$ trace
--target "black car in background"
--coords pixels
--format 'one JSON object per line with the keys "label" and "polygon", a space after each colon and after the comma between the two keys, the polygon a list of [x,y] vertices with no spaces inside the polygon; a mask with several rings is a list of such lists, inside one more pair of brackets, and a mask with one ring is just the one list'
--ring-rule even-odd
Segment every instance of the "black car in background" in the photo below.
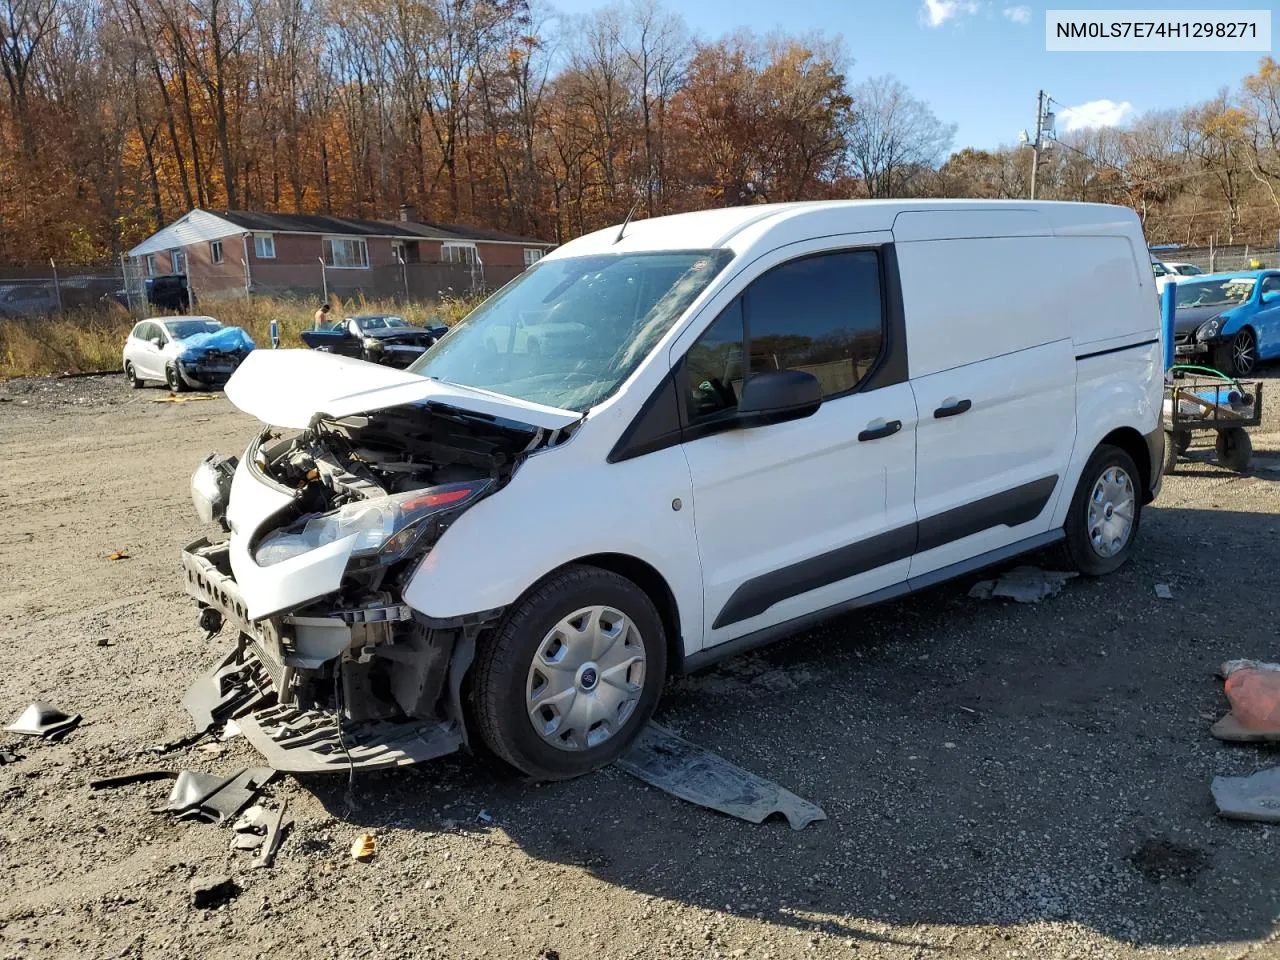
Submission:
{"label": "black car in background", "polygon": [[445,325],[421,327],[411,325],[400,316],[389,314],[367,314],[346,318],[325,329],[301,332],[301,339],[310,348],[358,358],[397,367],[407,367],[449,330]]}

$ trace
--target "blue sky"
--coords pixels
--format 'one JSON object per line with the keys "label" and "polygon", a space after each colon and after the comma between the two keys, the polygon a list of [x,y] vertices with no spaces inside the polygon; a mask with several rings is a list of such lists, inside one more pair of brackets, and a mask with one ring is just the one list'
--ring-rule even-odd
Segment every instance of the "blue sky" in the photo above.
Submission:
{"label": "blue sky", "polygon": [[[1071,113],[1059,110],[1058,134],[1077,124],[1124,121],[1152,109],[1176,108],[1213,97],[1223,85],[1235,90],[1244,76],[1255,70],[1261,53],[1048,53],[1045,49],[1045,9],[1216,9],[1267,8],[1268,4],[1247,0],[1202,0],[1198,3],[1143,0],[1060,0],[1050,3],[1015,0],[790,0],[733,0],[727,3],[702,0],[663,0],[664,7],[681,14],[698,35],[714,38],[744,25],[761,33],[780,27],[797,34],[816,29],[842,36],[854,62],[849,75],[851,83],[885,73],[895,74],[916,96],[927,101],[941,120],[958,124],[955,146],[990,148],[1015,142],[1019,130],[1034,127],[1036,91],[1042,88]],[[587,12],[603,4],[590,0],[552,0],[565,13]]]}

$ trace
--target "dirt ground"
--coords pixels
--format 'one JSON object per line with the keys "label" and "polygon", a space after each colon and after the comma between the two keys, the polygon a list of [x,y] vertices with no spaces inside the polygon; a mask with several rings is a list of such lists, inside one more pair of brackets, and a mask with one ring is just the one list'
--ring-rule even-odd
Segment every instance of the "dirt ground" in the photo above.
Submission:
{"label": "dirt ground", "polygon": [[[247,857],[228,853],[228,828],[173,821],[149,811],[167,797],[166,781],[91,793],[89,779],[153,767],[224,771],[257,762],[241,739],[216,756],[194,748],[153,752],[191,732],[179,699],[191,679],[231,645],[229,636],[206,641],[179,583],[178,549],[201,533],[187,494],[189,474],[207,451],[240,452],[255,426],[223,399],[161,404],[162,390],[129,391],[118,377],[0,383],[0,677],[0,720],[40,698],[84,715],[84,723],[59,744],[0,735],[24,757],[0,768],[0,955],[6,958],[383,958],[1024,957],[1280,957],[1280,830],[1217,819],[1208,789],[1214,774],[1243,774],[1279,762],[1275,751],[1216,743],[1207,728],[1225,709],[1215,667],[1230,657],[1279,658],[1280,391],[1254,441],[1259,454],[1250,475],[1227,474],[1196,450],[1145,516],[1134,562],[1103,582],[1070,581],[1062,594],[1032,606],[967,598],[971,580],[856,615],[667,688],[657,719],[692,739],[822,805],[830,819],[794,833],[782,822],[750,825],[685,804],[612,769],[571,783],[531,787],[490,762],[465,756],[359,781],[348,799],[345,779],[278,780],[268,792],[286,800],[294,825],[272,870],[249,870]],[[231,876],[240,892],[217,910],[192,906],[190,881],[218,874]],[[368,864],[352,861],[348,848],[363,830],[375,834],[379,852]],[[1173,600],[1157,599],[1155,584],[1169,584]]]}

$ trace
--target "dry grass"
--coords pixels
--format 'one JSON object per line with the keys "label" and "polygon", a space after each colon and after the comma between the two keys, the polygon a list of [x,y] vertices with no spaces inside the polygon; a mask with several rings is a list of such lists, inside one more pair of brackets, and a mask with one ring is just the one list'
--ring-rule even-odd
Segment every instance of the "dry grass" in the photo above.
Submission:
{"label": "dry grass", "polygon": [[[0,319],[0,380],[17,377],[96,372],[114,372],[121,369],[121,353],[125,338],[136,320],[120,307],[106,311],[71,313],[57,319]],[[270,346],[270,320],[277,319],[282,347],[302,347],[298,332],[311,326],[315,302],[260,298],[252,300],[231,300],[206,306],[204,311],[230,326],[242,326],[259,346]],[[475,306],[477,299],[454,298],[433,304],[398,304],[391,301],[343,301],[332,299],[334,318],[359,312],[394,312],[412,323],[443,322],[451,326]]]}

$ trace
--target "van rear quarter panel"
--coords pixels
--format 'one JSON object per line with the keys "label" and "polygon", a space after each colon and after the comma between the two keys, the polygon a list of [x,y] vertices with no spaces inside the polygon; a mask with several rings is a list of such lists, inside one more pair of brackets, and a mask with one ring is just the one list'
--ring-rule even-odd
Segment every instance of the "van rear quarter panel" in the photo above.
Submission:
{"label": "van rear quarter panel", "polygon": [[[1160,428],[1164,378],[1163,349],[1157,341],[1138,348],[1104,353],[1079,360],[1076,365],[1076,437],[1070,465],[1063,488],[1066,494],[1058,500],[1051,525],[1056,528],[1064,523],[1073,493],[1088,458],[1107,435],[1120,427],[1131,427],[1143,435]],[[1152,469],[1161,469],[1162,464],[1151,464]]]}

